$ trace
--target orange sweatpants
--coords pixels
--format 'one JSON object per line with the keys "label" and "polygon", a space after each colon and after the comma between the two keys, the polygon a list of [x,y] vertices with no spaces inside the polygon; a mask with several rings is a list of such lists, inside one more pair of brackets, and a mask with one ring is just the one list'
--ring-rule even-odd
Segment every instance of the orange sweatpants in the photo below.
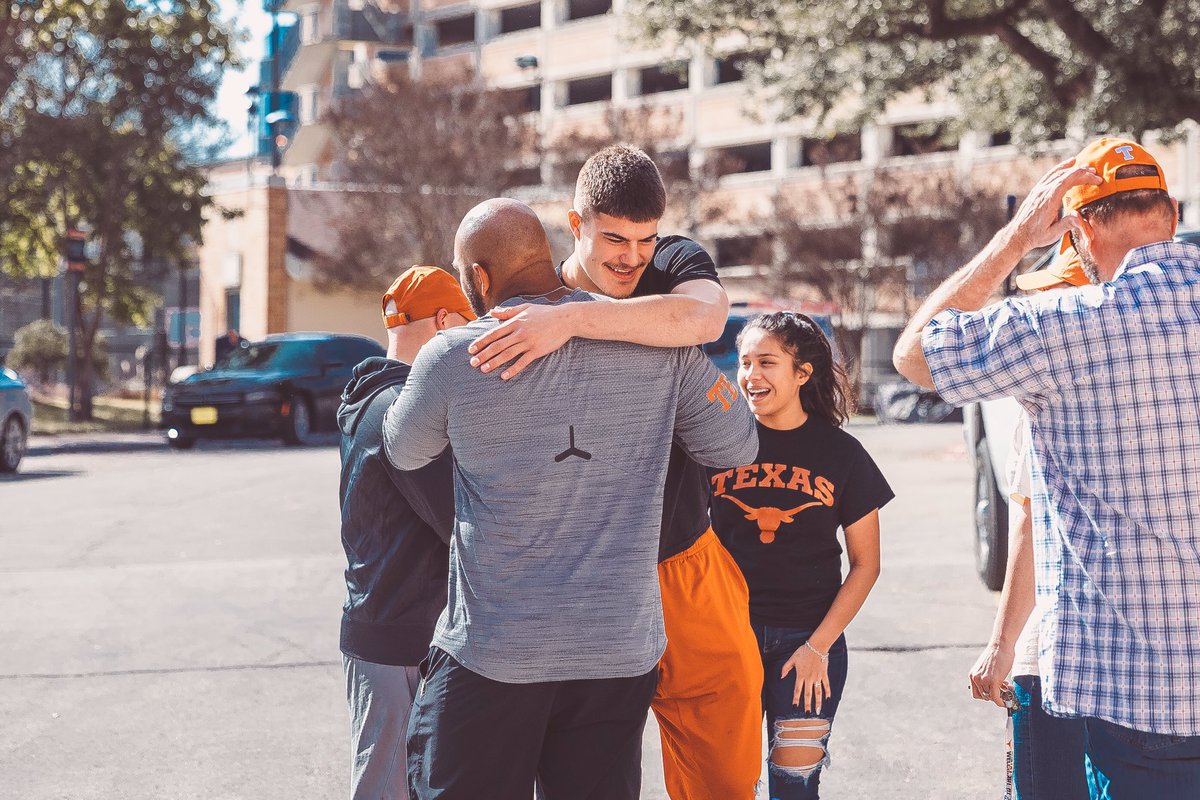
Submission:
{"label": "orange sweatpants", "polygon": [[659,682],[652,706],[660,727],[666,788],[671,800],[751,800],[762,767],[762,664],[757,641],[749,622],[748,589],[739,569],[711,529],[690,548],[658,565],[667,645],[659,666]]}

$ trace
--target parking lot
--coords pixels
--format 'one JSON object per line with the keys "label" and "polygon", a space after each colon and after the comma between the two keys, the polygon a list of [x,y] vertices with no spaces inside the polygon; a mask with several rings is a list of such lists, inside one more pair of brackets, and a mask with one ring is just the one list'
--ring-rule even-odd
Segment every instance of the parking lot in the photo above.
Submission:
{"label": "parking lot", "polygon": [[[338,454],[333,442],[297,449],[271,443],[201,444],[191,452],[169,452],[154,436],[130,435],[111,441],[36,440],[20,474],[0,481],[0,720],[0,795],[26,798],[332,798],[346,795],[347,725],[337,634],[344,589],[337,509]],[[883,512],[883,575],[848,637],[851,649],[850,678],[831,746],[833,764],[822,783],[828,797],[991,800],[1002,792],[1004,717],[995,707],[971,701],[965,674],[988,635],[996,600],[974,577],[970,540],[971,482],[960,430],[956,425],[885,427],[865,425],[852,428],[883,467],[899,498]],[[644,798],[664,798],[654,725],[646,730]]]}

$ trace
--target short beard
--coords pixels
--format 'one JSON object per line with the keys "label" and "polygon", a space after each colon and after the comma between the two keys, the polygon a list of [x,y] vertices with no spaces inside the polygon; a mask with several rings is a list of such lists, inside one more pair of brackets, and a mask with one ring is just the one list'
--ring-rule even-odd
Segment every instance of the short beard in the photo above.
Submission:
{"label": "short beard", "polygon": [[1069,234],[1070,241],[1080,259],[1081,265],[1091,284],[1096,285],[1103,283],[1100,277],[1098,264],[1087,252],[1079,247],[1075,236],[1072,230]]}
{"label": "short beard", "polygon": [[479,291],[472,278],[468,275],[465,281],[462,282],[462,287],[470,305],[473,311],[477,317],[483,317],[489,312]]}

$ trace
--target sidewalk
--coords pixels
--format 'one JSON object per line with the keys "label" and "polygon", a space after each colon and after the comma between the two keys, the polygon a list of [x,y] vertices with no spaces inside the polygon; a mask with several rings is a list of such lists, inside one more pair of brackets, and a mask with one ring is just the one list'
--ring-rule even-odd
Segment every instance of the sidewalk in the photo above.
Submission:
{"label": "sidewalk", "polygon": [[99,453],[130,452],[165,449],[166,445],[162,430],[131,432],[104,432],[57,434],[32,434],[28,441],[27,457],[34,457],[72,453]]}

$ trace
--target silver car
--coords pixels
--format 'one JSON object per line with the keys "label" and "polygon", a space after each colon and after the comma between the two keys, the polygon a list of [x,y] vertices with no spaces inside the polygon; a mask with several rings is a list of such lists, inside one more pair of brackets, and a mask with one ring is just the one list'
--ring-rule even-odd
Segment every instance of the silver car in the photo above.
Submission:
{"label": "silver car", "polygon": [[25,384],[16,373],[9,369],[0,367],[0,472],[12,472],[16,471],[25,453],[32,415],[32,404]]}

